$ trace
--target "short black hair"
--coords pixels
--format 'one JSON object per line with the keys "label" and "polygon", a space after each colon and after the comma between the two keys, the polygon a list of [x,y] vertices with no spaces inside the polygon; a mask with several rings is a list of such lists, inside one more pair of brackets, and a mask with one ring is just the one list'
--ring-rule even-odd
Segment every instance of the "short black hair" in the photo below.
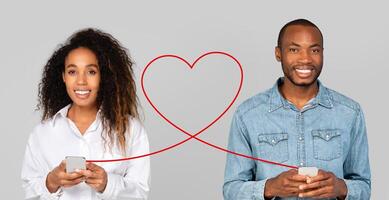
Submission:
{"label": "short black hair", "polygon": [[319,32],[321,36],[322,42],[323,44],[323,36],[321,31],[315,24],[310,21],[306,19],[297,19],[292,21],[291,21],[284,25],[281,29],[279,33],[277,43],[277,47],[281,48],[282,42],[283,37],[285,32],[287,28],[288,27],[294,25],[310,26],[316,28]]}

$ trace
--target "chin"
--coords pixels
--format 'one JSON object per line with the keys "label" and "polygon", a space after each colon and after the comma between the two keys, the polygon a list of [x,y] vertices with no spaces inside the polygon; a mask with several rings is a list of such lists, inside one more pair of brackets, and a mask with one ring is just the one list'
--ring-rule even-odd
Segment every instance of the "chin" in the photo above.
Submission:
{"label": "chin", "polygon": [[85,101],[86,100],[82,101],[81,101],[77,99],[78,100],[73,101],[75,100],[72,101],[73,105],[77,106],[78,107],[90,107],[96,105],[96,103],[91,101],[89,101],[89,99]]}
{"label": "chin", "polygon": [[89,107],[93,104],[85,103],[79,103],[73,102],[73,104],[79,107]]}
{"label": "chin", "polygon": [[312,85],[316,82],[317,79],[311,80],[300,80],[292,79],[291,82],[295,85],[301,87],[308,87]]}

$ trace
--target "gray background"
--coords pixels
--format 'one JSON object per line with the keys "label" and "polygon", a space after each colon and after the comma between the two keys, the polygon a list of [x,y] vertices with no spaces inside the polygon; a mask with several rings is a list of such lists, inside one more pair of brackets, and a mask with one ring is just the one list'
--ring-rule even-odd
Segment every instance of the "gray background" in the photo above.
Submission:
{"label": "gray background", "polygon": [[[339,1],[335,2],[325,1],[272,2],[248,1],[164,1],[124,1],[116,2],[96,1],[24,1],[0,1],[0,67],[1,71],[0,86],[0,123],[1,143],[0,147],[2,159],[0,166],[1,180],[0,184],[2,199],[23,199],[23,193],[19,176],[26,142],[30,132],[39,121],[40,113],[34,111],[37,100],[37,90],[43,65],[56,47],[75,31],[85,27],[97,27],[109,32],[127,47],[136,63],[136,73],[140,99],[143,109],[146,126],[153,151],[186,138],[183,134],[174,129],[160,118],[146,101],[140,90],[140,73],[149,60],[161,54],[177,54],[191,62],[200,55],[208,51],[217,50],[231,53],[242,62],[245,73],[243,89],[236,103],[222,119],[200,136],[202,138],[221,146],[226,146],[231,117],[238,104],[249,97],[272,86],[277,78],[282,75],[280,64],[275,61],[273,53],[277,35],[282,25],[295,18],[308,18],[320,26],[325,38],[325,62],[321,79],[326,85],[355,99],[362,105],[366,116],[372,173],[372,199],[389,199],[387,161],[387,144],[389,140],[387,124],[388,105],[387,78],[389,70],[386,64],[389,29],[387,4],[375,1]],[[233,94],[238,77],[231,61],[220,57],[211,57],[198,64],[197,73],[188,73],[183,64],[173,60],[157,63],[149,72],[154,75],[148,77],[145,85],[167,115],[192,132],[198,130],[218,112]],[[222,199],[222,185],[226,154],[194,141],[190,141],[180,147],[152,157],[152,176],[151,199]],[[224,66],[223,71],[216,67]]]}

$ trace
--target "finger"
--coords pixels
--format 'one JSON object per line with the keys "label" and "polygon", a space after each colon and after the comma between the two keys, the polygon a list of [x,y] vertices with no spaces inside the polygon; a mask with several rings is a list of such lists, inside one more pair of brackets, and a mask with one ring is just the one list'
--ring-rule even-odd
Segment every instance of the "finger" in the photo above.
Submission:
{"label": "finger", "polygon": [[291,175],[298,174],[298,170],[296,169],[290,169],[290,170],[283,172],[288,174]]}
{"label": "finger", "polygon": [[91,176],[87,177],[88,181],[90,179],[91,180],[100,179],[104,179],[104,178],[103,174],[98,173],[93,173]]}
{"label": "finger", "polygon": [[106,186],[107,182],[102,179],[92,179],[90,180],[86,180],[86,184],[87,184],[91,187],[95,189],[95,190],[100,192],[104,191],[104,190]]}
{"label": "finger", "polygon": [[297,196],[299,192],[302,192],[297,188],[299,187],[285,187],[281,190],[283,190],[283,193],[290,197],[291,196]]}
{"label": "finger", "polygon": [[60,183],[61,187],[70,187],[78,184],[84,180],[84,178],[82,177],[79,178],[71,180],[61,180]]}
{"label": "finger", "polygon": [[299,190],[300,185],[302,185],[306,183],[301,181],[296,181],[288,180],[288,179],[284,182],[284,186],[287,187],[289,187],[294,189]]}
{"label": "finger", "polygon": [[92,177],[94,173],[92,171],[88,170],[76,170],[76,173],[83,176],[87,178]]}
{"label": "finger", "polygon": [[85,181],[85,183],[90,184],[94,184],[99,185],[104,183],[104,180],[100,178],[87,178]]}
{"label": "finger", "polygon": [[90,171],[95,171],[100,169],[101,167],[93,163],[89,162],[86,164],[87,169],[92,170]]}
{"label": "finger", "polygon": [[307,176],[303,175],[296,174],[294,175],[293,175],[287,178],[291,181],[298,182],[304,182],[304,184],[307,180]]}
{"label": "finger", "polygon": [[314,182],[313,183],[300,185],[299,189],[302,190],[310,190],[318,188],[325,187],[331,185],[331,183],[329,179],[326,179],[326,180]]}
{"label": "finger", "polygon": [[103,174],[107,174],[106,173],[105,169],[93,163],[89,163],[91,164],[87,164],[87,169],[89,165],[90,168],[88,169],[91,170],[93,173],[92,177],[91,175],[92,179],[94,177],[101,177],[105,175]]}
{"label": "finger", "polygon": [[329,191],[330,191],[328,187],[323,187],[321,188],[320,188],[313,190],[301,193],[299,193],[298,197],[303,198],[315,198],[325,194],[329,193]]}
{"label": "finger", "polygon": [[324,180],[329,178],[331,177],[330,173],[326,172],[322,170],[319,170],[318,175],[313,177],[308,177],[307,179],[307,183],[311,183]]}
{"label": "finger", "polygon": [[290,169],[292,170],[288,170],[286,173],[286,176],[288,180],[296,182],[296,181],[299,182],[305,182],[306,180],[306,176],[298,174],[298,170],[296,169]]}
{"label": "finger", "polygon": [[83,177],[83,175],[76,172],[71,172],[73,173],[64,173],[63,177],[62,178],[62,179],[69,180],[73,180],[78,178]]}
{"label": "finger", "polygon": [[60,171],[65,171],[66,167],[66,161],[64,160],[62,160],[58,167],[60,167],[58,168],[62,170]]}

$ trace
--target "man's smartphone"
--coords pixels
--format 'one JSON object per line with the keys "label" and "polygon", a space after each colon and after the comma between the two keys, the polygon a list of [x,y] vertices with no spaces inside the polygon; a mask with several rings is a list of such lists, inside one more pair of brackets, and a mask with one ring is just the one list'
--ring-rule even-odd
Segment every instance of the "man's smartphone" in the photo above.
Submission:
{"label": "man's smartphone", "polygon": [[67,173],[71,173],[73,172],[77,169],[84,170],[86,169],[86,161],[85,157],[77,156],[66,156],[66,171]]}
{"label": "man's smartphone", "polygon": [[313,177],[318,175],[318,168],[314,167],[302,167],[298,168],[298,174],[300,175],[304,175],[308,176]]}

